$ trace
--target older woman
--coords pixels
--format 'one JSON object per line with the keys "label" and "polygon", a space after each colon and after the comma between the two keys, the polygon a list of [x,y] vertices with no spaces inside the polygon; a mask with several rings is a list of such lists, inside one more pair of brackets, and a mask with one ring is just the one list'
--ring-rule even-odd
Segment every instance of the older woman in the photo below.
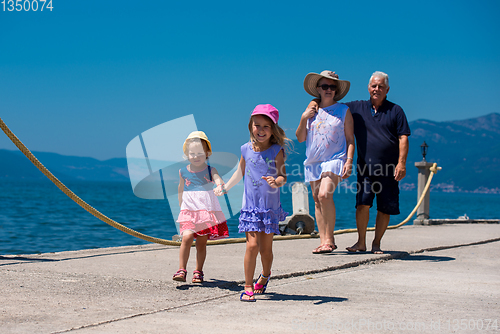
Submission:
{"label": "older woman", "polygon": [[320,246],[313,250],[313,254],[328,253],[336,249],[333,233],[336,219],[336,213],[333,194],[339,182],[343,179],[349,177],[352,171],[352,161],[354,153],[354,139],[353,120],[349,108],[344,104],[336,102],[343,98],[349,90],[350,85],[349,81],[341,80],[335,72],[325,70],[319,74],[310,72],[305,78],[304,87],[307,93],[319,98],[319,109],[314,107],[308,107],[302,115],[296,133],[297,138],[300,143],[306,141],[306,159],[304,163],[304,169],[305,181],[310,183],[315,205],[315,215],[320,237]]}

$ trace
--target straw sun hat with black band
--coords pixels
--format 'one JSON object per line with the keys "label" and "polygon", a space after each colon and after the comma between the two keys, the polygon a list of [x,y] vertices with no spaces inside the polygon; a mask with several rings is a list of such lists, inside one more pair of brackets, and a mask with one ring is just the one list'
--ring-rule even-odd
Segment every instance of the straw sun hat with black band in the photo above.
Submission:
{"label": "straw sun hat with black band", "polygon": [[337,101],[341,100],[348,92],[350,87],[350,82],[345,80],[339,80],[339,76],[333,72],[328,70],[324,70],[319,74],[315,73],[311,73],[307,74],[304,80],[304,87],[306,92],[311,95],[315,97],[321,97],[317,90],[317,86],[320,79],[325,78],[330,79],[335,81],[337,88],[335,93],[334,100]]}

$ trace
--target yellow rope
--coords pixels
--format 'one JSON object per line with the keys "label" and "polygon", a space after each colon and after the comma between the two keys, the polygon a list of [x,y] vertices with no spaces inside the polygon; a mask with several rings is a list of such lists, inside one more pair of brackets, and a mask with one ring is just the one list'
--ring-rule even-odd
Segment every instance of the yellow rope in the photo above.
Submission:
{"label": "yellow rope", "polygon": [[4,132],[25,156],[48,178],[64,193],[88,212],[104,222],[132,236],[154,243],[169,245],[179,246],[180,242],[173,241],[152,237],[133,230],[115,221],[106,216],[85,202],[69,189],[48,170],[32,153],[12,132],[3,121],[0,117],[0,126]]}
{"label": "yellow rope", "polygon": [[[111,219],[100,212],[81,199],[52,174],[12,132],[0,117],[0,126],[4,132],[9,138],[28,159],[48,178],[65,194],[87,211],[102,221],[128,234],[146,241],[165,245],[180,246],[181,242],[167,240],[146,235],[129,228]],[[431,174],[420,198],[416,206],[407,218],[402,222],[396,225],[390,226],[387,229],[392,229],[397,228],[407,223],[421,204],[430,186],[433,175],[439,170],[435,162],[430,169]],[[228,244],[246,242],[246,238],[232,238],[228,239],[208,241],[209,245]],[[302,239],[316,237],[311,235],[289,235],[285,236],[274,236],[274,240]],[[356,232],[357,229],[336,230],[333,234],[340,234]],[[371,231],[375,228],[368,228],[367,230]]]}

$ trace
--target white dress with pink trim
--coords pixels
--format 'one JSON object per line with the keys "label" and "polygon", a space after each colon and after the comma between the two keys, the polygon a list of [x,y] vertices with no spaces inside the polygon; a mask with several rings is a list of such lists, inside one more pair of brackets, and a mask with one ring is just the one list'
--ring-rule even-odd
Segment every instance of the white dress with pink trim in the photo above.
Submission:
{"label": "white dress with pink trim", "polygon": [[225,217],[222,211],[218,200],[213,191],[213,187],[214,183],[211,176],[211,169],[209,166],[201,171],[195,172],[191,172],[187,166],[179,170],[180,177],[184,179],[184,188],[182,196],[181,212],[179,214],[177,221],[180,226],[180,232],[181,236],[185,231],[192,231],[197,236],[201,236],[208,235],[210,240],[214,240],[222,238],[228,237],[228,229]]}

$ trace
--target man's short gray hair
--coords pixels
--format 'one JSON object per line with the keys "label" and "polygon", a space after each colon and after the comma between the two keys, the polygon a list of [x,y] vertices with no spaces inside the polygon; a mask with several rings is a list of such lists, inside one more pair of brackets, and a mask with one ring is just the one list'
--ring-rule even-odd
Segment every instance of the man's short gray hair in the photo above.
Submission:
{"label": "man's short gray hair", "polygon": [[389,77],[386,73],[379,71],[375,71],[370,78],[369,82],[371,82],[374,77],[376,77],[383,78],[385,83],[388,88],[389,86]]}

